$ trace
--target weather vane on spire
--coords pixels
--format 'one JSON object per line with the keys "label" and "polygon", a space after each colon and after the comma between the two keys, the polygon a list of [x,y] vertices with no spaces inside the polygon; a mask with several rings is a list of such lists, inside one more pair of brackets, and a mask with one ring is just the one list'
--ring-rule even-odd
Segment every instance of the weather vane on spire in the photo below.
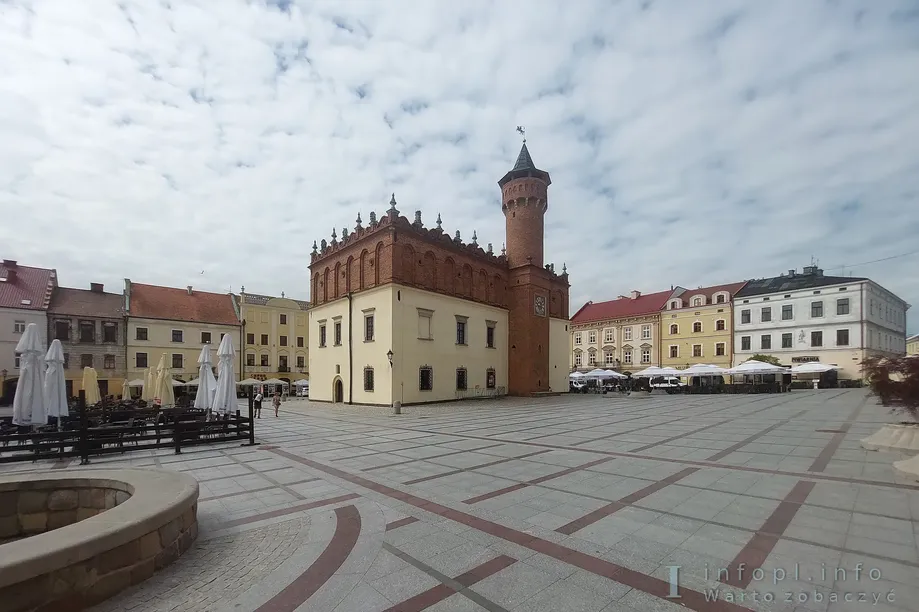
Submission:
{"label": "weather vane on spire", "polygon": [[523,136],[523,143],[525,144],[526,142],[525,129],[523,126],[519,125],[516,127],[516,131]]}

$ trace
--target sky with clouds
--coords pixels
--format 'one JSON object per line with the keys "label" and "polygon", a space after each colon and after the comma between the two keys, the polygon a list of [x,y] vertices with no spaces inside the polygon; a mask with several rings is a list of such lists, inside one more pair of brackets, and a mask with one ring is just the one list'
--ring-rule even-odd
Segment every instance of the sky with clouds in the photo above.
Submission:
{"label": "sky with clouds", "polygon": [[[505,232],[496,181],[512,166],[521,144],[515,126],[524,125],[534,162],[552,174],[546,241],[547,261],[569,266],[572,308],[637,289],[647,292],[768,276],[818,260],[828,273],[868,275],[919,308],[919,8],[914,0],[718,2],[603,0],[503,2],[259,0],[5,0],[0,3],[0,232],[1,257],[57,269],[63,285],[84,287],[96,280],[118,290],[123,279],[223,291],[240,289],[307,299],[311,243],[386,208],[393,191],[404,216],[420,209],[428,226],[441,213],[445,230],[500,247]],[[919,332],[919,315],[912,313],[909,332]]]}

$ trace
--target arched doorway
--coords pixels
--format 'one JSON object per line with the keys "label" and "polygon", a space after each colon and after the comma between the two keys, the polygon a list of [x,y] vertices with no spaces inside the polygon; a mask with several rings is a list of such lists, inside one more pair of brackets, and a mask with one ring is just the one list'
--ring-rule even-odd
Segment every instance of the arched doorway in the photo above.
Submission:
{"label": "arched doorway", "polygon": [[343,383],[340,378],[336,378],[333,384],[333,401],[339,403],[343,402]]}

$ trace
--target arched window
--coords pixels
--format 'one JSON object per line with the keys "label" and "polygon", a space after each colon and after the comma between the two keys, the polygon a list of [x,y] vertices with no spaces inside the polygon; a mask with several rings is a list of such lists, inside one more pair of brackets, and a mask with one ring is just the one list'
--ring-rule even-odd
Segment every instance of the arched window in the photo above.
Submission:
{"label": "arched window", "polygon": [[671,324],[670,327],[670,333],[671,335],[675,335],[679,333],[679,328],[677,324]]}
{"label": "arched window", "polygon": [[696,333],[701,333],[703,329],[702,327],[702,323],[699,321],[697,321],[693,323],[693,332]]}
{"label": "arched window", "polygon": [[693,298],[693,305],[694,307],[698,307],[703,305],[703,298],[701,297],[697,297]]}

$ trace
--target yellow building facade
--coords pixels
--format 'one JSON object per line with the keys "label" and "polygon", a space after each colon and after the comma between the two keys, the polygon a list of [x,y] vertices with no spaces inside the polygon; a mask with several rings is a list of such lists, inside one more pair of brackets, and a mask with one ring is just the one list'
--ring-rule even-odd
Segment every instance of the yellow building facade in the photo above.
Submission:
{"label": "yellow building facade", "polygon": [[407,405],[460,399],[507,388],[508,332],[508,310],[455,297],[395,284],[387,284],[317,306],[309,310],[310,344],[310,400],[388,406],[397,401]]}
{"label": "yellow building facade", "polygon": [[919,335],[915,335],[910,337],[906,339],[906,351],[907,355],[919,355]]}
{"label": "yellow building facade", "polygon": [[732,299],[735,293],[745,285],[741,282],[691,290],[670,298],[661,314],[661,366],[682,369],[701,362],[725,368],[732,368],[732,348],[733,330]]}
{"label": "yellow building facade", "polygon": [[307,302],[283,297],[273,297],[243,292],[238,297],[240,311],[243,320],[244,348],[244,370],[247,377],[262,380],[274,378],[292,383],[302,379],[309,380],[309,306]]}

